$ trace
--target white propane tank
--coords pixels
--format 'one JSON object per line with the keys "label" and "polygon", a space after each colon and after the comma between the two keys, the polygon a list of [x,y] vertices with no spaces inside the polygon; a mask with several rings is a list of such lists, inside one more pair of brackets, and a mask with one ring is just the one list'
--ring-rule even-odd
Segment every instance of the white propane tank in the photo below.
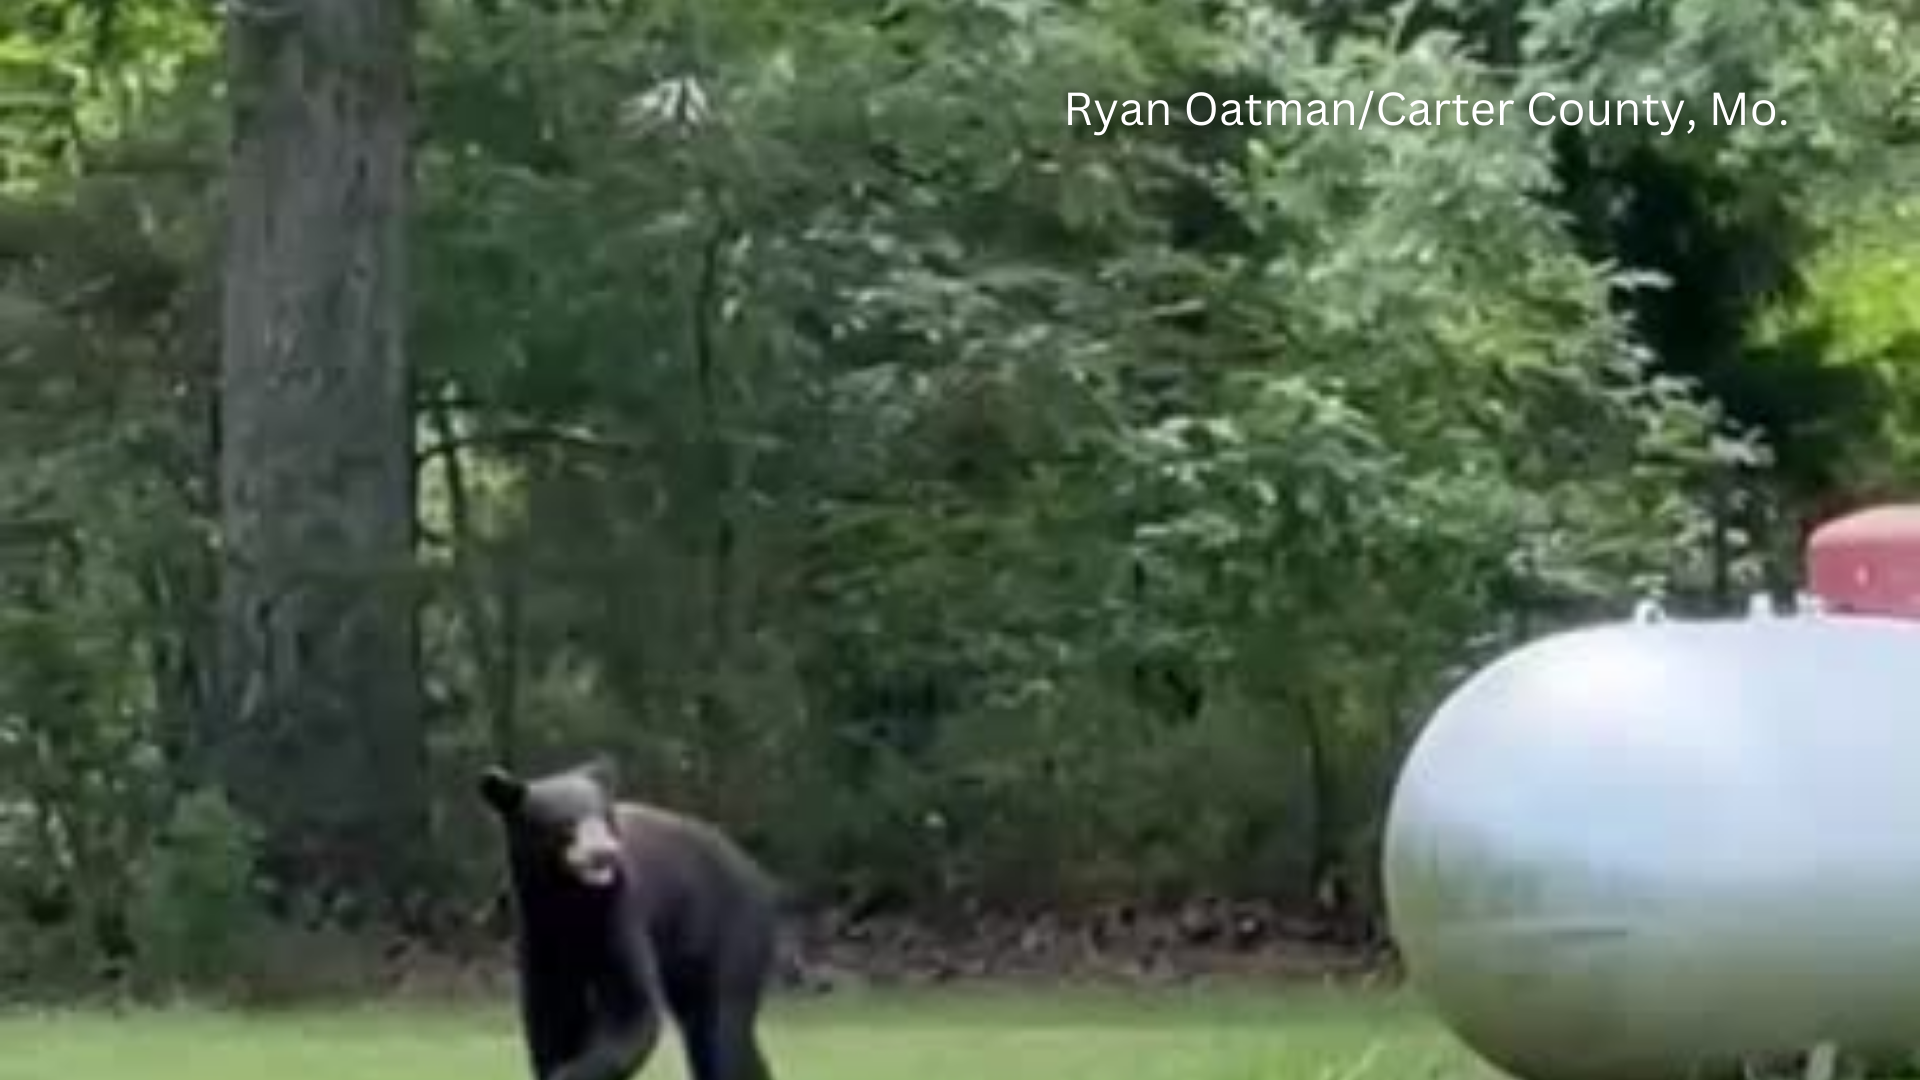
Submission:
{"label": "white propane tank", "polygon": [[1802,608],[1741,620],[1641,619],[1550,636],[1505,655],[1460,686],[1434,715],[1406,760],[1387,815],[1383,872],[1388,918],[1410,980],[1446,1026],[1489,1062],[1525,1080],[1675,1080],[1758,1059],[1801,1053],[1827,1042],[1877,1055],[1920,1046],[1920,624],[1883,618],[1817,616]]}

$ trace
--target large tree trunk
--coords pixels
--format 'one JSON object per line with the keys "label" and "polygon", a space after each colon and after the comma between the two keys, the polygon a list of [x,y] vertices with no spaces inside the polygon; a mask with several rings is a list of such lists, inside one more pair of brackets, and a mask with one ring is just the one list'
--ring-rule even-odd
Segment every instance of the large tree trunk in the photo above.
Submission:
{"label": "large tree trunk", "polygon": [[278,0],[232,5],[227,30],[233,117],[221,387],[222,608],[221,703],[208,724],[210,762],[238,804],[265,829],[267,871],[284,883],[372,900],[391,899],[405,886],[426,820],[425,751],[411,576],[415,521],[410,382],[404,347],[404,222],[408,202],[412,9],[407,0]]}

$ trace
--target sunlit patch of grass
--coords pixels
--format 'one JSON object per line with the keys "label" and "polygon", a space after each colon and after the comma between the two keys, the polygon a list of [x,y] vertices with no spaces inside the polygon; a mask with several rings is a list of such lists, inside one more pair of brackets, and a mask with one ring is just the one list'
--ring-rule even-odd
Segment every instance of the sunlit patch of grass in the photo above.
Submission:
{"label": "sunlit patch of grass", "polygon": [[[872,992],[777,1000],[769,1010],[765,1039],[780,1080],[1301,1080],[1489,1080],[1498,1075],[1474,1062],[1408,999],[1387,993],[1235,989],[1149,992],[1007,989],[924,992]],[[435,1008],[414,1004],[253,1015],[188,1009],[118,1013],[17,1013],[0,1018],[0,1080],[47,1080],[59,1077],[117,1080],[525,1080],[514,1015],[503,1002],[497,1008]],[[669,1037],[645,1077],[684,1080],[678,1045]]]}

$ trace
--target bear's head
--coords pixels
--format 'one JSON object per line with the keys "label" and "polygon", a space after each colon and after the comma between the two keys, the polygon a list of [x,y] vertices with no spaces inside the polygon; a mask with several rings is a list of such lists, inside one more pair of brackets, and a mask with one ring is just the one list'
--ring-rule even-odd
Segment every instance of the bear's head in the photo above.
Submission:
{"label": "bear's head", "polygon": [[621,848],[615,812],[615,775],[610,761],[597,759],[571,769],[529,780],[500,767],[486,769],[479,781],[479,794],[501,822],[515,871],[536,877],[570,879],[594,889],[609,888],[619,879]]}

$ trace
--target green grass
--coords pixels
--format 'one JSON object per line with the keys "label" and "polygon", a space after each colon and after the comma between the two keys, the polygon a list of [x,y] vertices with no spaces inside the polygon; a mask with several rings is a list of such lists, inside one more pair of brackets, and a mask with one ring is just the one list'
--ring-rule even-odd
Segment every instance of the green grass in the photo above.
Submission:
{"label": "green grass", "polygon": [[[1475,1064],[1409,1000],[1398,995],[1237,989],[1155,993],[996,991],[852,994],[776,1001],[769,1013],[765,1036],[780,1080],[1491,1080],[1496,1074]],[[125,1013],[18,1013],[0,1016],[0,1080],[121,1080],[525,1080],[512,1016],[504,1006],[484,1010],[411,1006],[252,1015],[186,1010]],[[644,1077],[682,1080],[677,1042],[668,1037]]]}

